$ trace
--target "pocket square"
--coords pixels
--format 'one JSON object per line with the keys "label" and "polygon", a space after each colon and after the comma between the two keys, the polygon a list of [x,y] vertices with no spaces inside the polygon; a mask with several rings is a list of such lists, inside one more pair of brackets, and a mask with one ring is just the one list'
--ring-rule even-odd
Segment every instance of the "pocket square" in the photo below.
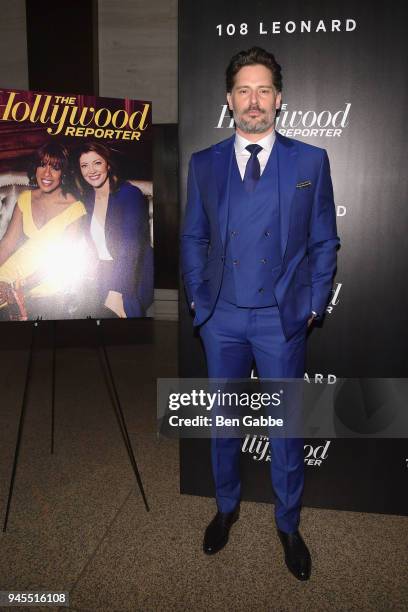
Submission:
{"label": "pocket square", "polygon": [[309,180],[305,180],[305,181],[300,182],[296,184],[296,188],[299,189],[305,188],[311,186],[312,184],[313,183]]}

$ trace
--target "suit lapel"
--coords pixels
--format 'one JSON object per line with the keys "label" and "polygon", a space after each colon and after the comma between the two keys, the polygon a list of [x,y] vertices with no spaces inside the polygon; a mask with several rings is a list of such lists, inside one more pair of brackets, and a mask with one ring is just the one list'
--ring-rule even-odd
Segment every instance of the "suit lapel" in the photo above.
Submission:
{"label": "suit lapel", "polygon": [[[276,138],[278,165],[279,187],[280,215],[282,260],[285,254],[288,240],[290,225],[290,219],[293,199],[295,194],[298,171],[297,165],[298,153],[295,143],[283,137],[277,131]],[[224,246],[225,246],[228,217],[228,210],[230,187],[231,165],[233,160],[235,135],[212,147],[213,176],[215,176],[215,186],[217,194],[218,210],[218,215],[221,237]]]}
{"label": "suit lapel", "polygon": [[279,189],[280,211],[281,239],[282,259],[284,258],[288,240],[290,225],[290,219],[293,200],[296,189],[296,182],[298,173],[297,162],[298,152],[294,142],[282,137],[279,133],[276,133],[276,141],[278,157]]}
{"label": "suit lapel", "polygon": [[217,190],[218,214],[221,238],[224,246],[225,246],[226,235],[228,219],[228,209],[230,186],[231,164],[233,160],[235,135],[219,144],[213,146],[212,151],[213,175],[215,175],[216,189]]}

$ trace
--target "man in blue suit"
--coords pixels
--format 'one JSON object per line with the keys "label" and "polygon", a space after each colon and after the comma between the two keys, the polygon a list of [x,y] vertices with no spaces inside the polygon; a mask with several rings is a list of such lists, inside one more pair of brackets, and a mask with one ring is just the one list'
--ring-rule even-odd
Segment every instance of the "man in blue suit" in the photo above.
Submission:
{"label": "man in blue suit", "polygon": [[[234,55],[226,71],[227,100],[234,117],[236,130],[234,136],[192,156],[189,168],[187,205],[181,240],[182,270],[187,296],[204,344],[209,378],[248,378],[254,359],[260,378],[302,378],[304,374],[306,334],[314,319],[322,317],[329,298],[336,266],[336,252],[339,245],[328,157],[325,150],[284,137],[275,132],[275,115],[281,104],[282,70],[273,55],[257,46]],[[271,439],[271,477],[276,496],[275,520],[289,570],[300,580],[308,580],[311,569],[310,554],[298,530],[304,477],[303,439]],[[205,531],[203,552],[214,555],[227,543],[230,527],[238,519],[240,496],[239,457],[241,439],[213,437],[212,442],[212,462],[218,512]]]}

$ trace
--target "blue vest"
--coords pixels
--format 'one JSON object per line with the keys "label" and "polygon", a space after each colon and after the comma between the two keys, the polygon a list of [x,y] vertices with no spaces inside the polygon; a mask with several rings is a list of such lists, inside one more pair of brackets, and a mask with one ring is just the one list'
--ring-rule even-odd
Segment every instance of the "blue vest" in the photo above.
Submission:
{"label": "blue vest", "polygon": [[271,306],[277,304],[274,292],[274,282],[279,274],[281,262],[281,254],[277,147],[274,145],[264,170],[253,193],[247,193],[240,175],[235,155],[232,160],[226,249],[223,280],[219,297],[238,306],[251,308]]}

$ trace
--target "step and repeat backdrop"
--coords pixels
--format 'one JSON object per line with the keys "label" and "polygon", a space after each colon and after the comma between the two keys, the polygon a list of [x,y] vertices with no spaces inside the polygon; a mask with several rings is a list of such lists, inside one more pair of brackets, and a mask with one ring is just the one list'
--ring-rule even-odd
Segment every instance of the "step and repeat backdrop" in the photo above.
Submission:
{"label": "step and repeat backdrop", "polygon": [[[233,127],[225,97],[225,69],[233,54],[256,45],[271,51],[283,68],[283,102],[276,129],[282,134],[326,149],[330,159],[341,245],[333,291],[323,325],[314,328],[309,338],[306,378],[312,385],[325,385],[340,377],[398,378],[408,376],[407,276],[408,246],[406,235],[408,225],[406,147],[408,136],[406,108],[407,103],[406,38],[407,9],[402,1],[385,6],[384,2],[304,2],[293,0],[285,5],[259,0],[248,4],[244,0],[222,3],[210,0],[198,11],[193,1],[181,0],[179,43],[181,200],[185,206],[188,162],[192,153],[233,135]],[[360,439],[305,439],[306,487],[304,505],[352,510],[407,514],[405,493],[408,476],[408,440],[365,439],[363,435]],[[242,453],[243,499],[273,501],[268,468],[269,452],[267,439],[243,439]],[[213,489],[208,440],[181,440],[181,491],[188,494],[213,495]],[[180,306],[180,377],[201,377],[206,375],[204,354],[184,297]],[[379,401],[375,411],[382,411]]]}

